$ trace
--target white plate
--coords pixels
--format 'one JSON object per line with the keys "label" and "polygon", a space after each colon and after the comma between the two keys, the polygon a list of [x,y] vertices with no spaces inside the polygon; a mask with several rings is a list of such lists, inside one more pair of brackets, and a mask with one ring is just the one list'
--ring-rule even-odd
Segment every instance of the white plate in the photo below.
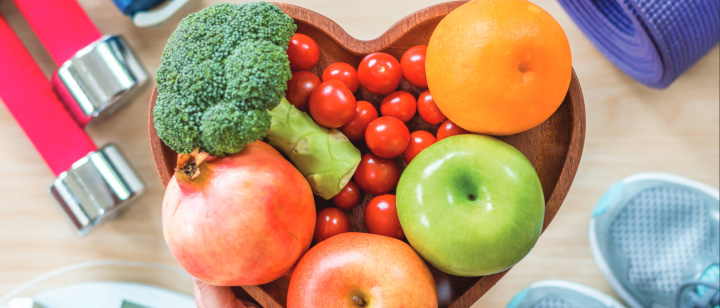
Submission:
{"label": "white plate", "polygon": [[194,308],[195,304],[192,294],[192,278],[184,271],[178,267],[149,263],[120,260],[100,260],[67,266],[41,275],[23,284],[0,298],[0,307],[27,308],[33,307],[33,303],[44,308],[121,308],[124,301],[148,308]]}
{"label": "white plate", "polygon": [[124,301],[150,308],[195,308],[195,301],[191,296],[179,293],[155,286],[125,282],[88,282],[63,287],[47,291],[34,296],[35,302],[46,308],[121,308]]}

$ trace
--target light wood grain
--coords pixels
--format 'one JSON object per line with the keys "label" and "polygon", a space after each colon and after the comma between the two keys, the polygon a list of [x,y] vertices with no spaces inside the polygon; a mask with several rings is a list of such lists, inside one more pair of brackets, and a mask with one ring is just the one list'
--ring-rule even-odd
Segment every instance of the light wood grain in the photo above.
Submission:
{"label": "light wood grain", "polygon": [[[575,69],[583,87],[587,116],[587,129],[584,153],[575,181],[561,209],[532,252],[472,307],[504,307],[512,296],[530,283],[545,279],[564,279],[582,283],[611,294],[612,290],[595,265],[589,249],[586,230],[592,207],[607,187],[624,176],[643,171],[671,172],[718,186],[720,163],[719,75],[720,58],[717,46],[666,91],[652,90],[638,84],[615,68],[591,45],[554,0],[535,0],[537,4],[549,11],[562,25],[570,39]],[[110,258],[175,264],[163,241],[160,224],[161,184],[154,169],[146,129],[146,115],[150,93],[149,87],[132,105],[115,116],[88,129],[97,144],[116,143],[132,161],[148,185],[148,193],[118,219],[99,228],[83,239],[77,239],[45,192],[53,177],[6,109],[0,106],[0,138],[3,142],[3,166],[0,170],[0,296],[23,282],[52,269],[77,262]],[[337,22],[350,34],[360,39],[370,39],[379,35],[396,21],[412,12],[443,1],[430,0],[366,1],[340,0],[299,0],[292,3],[318,12]],[[178,18],[160,28],[138,29],[115,9],[111,1],[80,0],[83,6],[104,33],[123,33],[149,70],[153,72],[159,63],[159,55]],[[27,44],[49,73],[53,69],[37,40]],[[0,10],[12,22],[19,19],[10,6],[11,1],[0,1]],[[24,40],[31,37],[27,28],[19,27]],[[221,1],[198,1],[197,8]]]}

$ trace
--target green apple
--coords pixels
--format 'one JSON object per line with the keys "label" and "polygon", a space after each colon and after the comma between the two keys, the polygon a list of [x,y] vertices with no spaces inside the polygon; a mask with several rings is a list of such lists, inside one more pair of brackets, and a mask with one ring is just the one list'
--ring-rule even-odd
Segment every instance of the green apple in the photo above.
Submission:
{"label": "green apple", "polygon": [[449,137],[441,140],[419,153],[406,168],[401,177],[397,189],[397,210],[402,228],[410,244],[424,259],[437,268],[449,274],[461,276],[479,276],[493,274],[506,270],[518,262],[532,249],[540,235],[544,218],[544,198],[540,181],[534,168],[524,155],[512,146],[492,137],[470,134]]}

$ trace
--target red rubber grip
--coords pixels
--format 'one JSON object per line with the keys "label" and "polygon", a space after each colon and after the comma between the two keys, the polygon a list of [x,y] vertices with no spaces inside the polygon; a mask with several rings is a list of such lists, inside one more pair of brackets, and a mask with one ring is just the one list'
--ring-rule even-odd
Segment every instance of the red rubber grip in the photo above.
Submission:
{"label": "red rubber grip", "polygon": [[102,35],[82,8],[75,0],[12,0],[16,5],[42,43],[58,66],[71,58],[80,50],[101,37]]}
{"label": "red rubber grip", "polygon": [[54,92],[51,84],[4,19],[0,15],[0,98],[56,176],[69,169],[73,163],[97,148],[93,142],[83,129],[78,126]]}

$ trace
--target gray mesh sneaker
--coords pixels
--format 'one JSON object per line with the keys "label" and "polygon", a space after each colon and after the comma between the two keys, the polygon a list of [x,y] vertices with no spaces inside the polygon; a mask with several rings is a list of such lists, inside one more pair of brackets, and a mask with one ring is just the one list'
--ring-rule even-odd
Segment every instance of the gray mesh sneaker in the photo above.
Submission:
{"label": "gray mesh sneaker", "polygon": [[611,297],[596,290],[583,285],[566,281],[554,280],[548,280],[532,284],[515,295],[506,308],[626,308],[624,306]]}
{"label": "gray mesh sneaker", "polygon": [[644,173],[629,177],[615,184],[603,196],[594,209],[589,229],[590,242],[595,260],[608,281],[628,305],[634,308],[648,307],[655,308],[674,307],[681,308],[700,307],[705,308],[718,307],[718,280],[720,255],[719,244],[719,207],[718,190],[703,184],[670,174]]}

